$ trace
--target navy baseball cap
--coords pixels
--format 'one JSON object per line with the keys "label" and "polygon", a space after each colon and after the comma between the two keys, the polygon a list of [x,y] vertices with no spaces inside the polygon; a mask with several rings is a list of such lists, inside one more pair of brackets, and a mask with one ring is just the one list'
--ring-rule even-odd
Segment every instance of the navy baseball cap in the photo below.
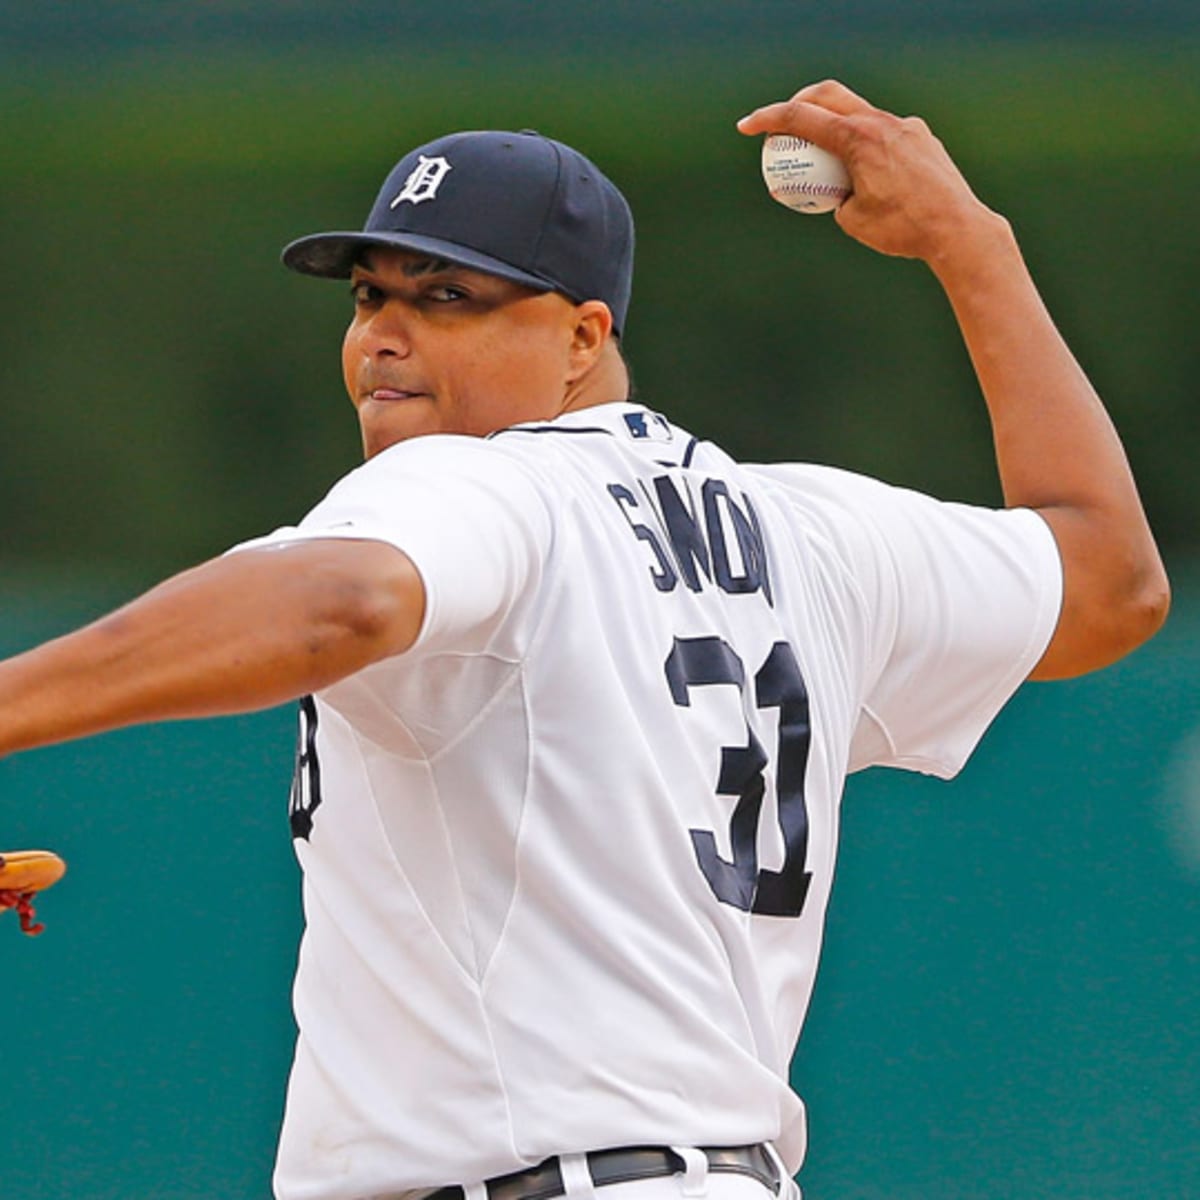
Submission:
{"label": "navy baseball cap", "polygon": [[281,254],[285,266],[302,273],[327,278],[347,278],[364,247],[386,246],[414,250],[544,291],[558,291],[577,303],[597,298],[609,305],[617,334],[623,329],[631,293],[634,238],[632,214],[621,192],[590,160],[568,146],[528,129],[520,132],[470,131],[450,134],[411,151],[389,172],[362,231],[317,233],[291,242]]}

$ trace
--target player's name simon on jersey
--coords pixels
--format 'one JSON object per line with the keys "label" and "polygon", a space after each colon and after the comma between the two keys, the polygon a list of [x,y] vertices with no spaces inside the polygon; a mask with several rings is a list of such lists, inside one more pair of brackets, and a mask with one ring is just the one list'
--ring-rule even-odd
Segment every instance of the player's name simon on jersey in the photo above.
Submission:
{"label": "player's name simon on jersey", "polygon": [[726,481],[707,477],[700,486],[698,497],[687,479],[662,475],[652,478],[650,487],[639,481],[636,492],[624,483],[609,483],[607,489],[637,539],[647,545],[648,569],[658,591],[672,592],[681,580],[690,590],[699,592],[707,583],[731,594],[747,594],[761,591],[768,604],[773,605],[768,559],[760,522],[749,498],[743,493],[738,500],[731,495]]}

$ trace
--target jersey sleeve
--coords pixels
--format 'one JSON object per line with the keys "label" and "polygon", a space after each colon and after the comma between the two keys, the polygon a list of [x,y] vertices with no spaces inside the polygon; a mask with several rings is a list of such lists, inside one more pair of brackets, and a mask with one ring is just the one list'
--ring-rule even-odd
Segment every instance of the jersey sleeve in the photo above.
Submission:
{"label": "jersey sleeve", "polygon": [[425,587],[425,615],[413,649],[452,647],[467,652],[486,648],[489,639],[539,577],[551,538],[550,516],[538,489],[524,470],[477,438],[437,435],[414,439],[385,450],[340,480],[299,523],[237,545],[230,553],[326,538],[377,540],[397,547],[412,561]]}
{"label": "jersey sleeve", "polygon": [[948,502],[851,473],[823,467],[798,467],[771,474],[784,482],[798,513],[828,537],[857,594],[862,614],[859,693],[862,700],[850,750],[850,771],[876,765],[899,767],[948,778],[959,771],[995,716],[1037,663],[1055,631],[1062,599],[1062,567],[1053,533],[1041,516],[1028,509],[999,510]]}

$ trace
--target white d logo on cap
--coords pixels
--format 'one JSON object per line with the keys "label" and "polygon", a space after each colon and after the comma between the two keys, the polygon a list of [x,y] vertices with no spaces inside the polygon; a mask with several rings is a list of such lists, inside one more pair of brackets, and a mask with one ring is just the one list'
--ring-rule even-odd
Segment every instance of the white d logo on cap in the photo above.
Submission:
{"label": "white d logo on cap", "polygon": [[402,189],[389,205],[392,210],[402,202],[407,201],[416,204],[435,198],[438,189],[446,174],[452,169],[450,163],[443,157],[439,156],[430,158],[423,155],[418,155],[418,164],[407,178]]}

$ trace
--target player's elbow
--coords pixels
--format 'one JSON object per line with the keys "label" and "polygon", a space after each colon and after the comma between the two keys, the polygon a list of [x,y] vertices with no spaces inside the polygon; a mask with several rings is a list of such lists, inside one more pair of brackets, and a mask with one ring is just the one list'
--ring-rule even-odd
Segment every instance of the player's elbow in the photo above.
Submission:
{"label": "player's elbow", "polygon": [[1113,554],[1106,573],[1101,577],[1107,586],[1102,602],[1113,642],[1119,649],[1118,657],[1135,649],[1151,638],[1164,625],[1170,606],[1170,583],[1157,548],[1147,531],[1146,535],[1128,548],[1124,554]]}
{"label": "player's elbow", "polygon": [[1119,660],[1140,647],[1157,633],[1165,623],[1170,605],[1170,586],[1164,569],[1159,563],[1156,570],[1147,572],[1129,587],[1120,600],[1115,600],[1108,616],[1109,642],[1103,665]]}
{"label": "player's elbow", "polygon": [[1063,606],[1056,635],[1032,676],[1037,679],[1060,679],[1084,674],[1109,666],[1143,645],[1161,629],[1170,610],[1171,589],[1165,569],[1156,551],[1116,568],[1091,573],[1066,563]]}
{"label": "player's elbow", "polygon": [[1171,587],[1164,565],[1155,553],[1153,563],[1140,573],[1124,606],[1124,620],[1130,641],[1129,650],[1133,649],[1147,641],[1161,629],[1168,616],[1171,600]]}

